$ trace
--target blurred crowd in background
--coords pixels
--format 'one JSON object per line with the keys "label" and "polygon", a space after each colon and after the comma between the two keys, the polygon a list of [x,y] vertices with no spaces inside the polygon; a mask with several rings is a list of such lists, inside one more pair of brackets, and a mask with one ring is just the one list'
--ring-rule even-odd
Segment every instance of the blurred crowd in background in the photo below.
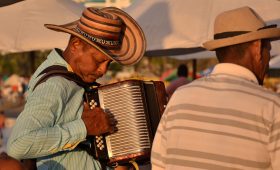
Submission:
{"label": "blurred crowd in background", "polygon": [[[5,75],[0,77],[1,78],[0,83],[0,91],[1,89],[0,98],[0,103],[3,108],[6,105],[15,105],[20,104],[25,101],[24,100],[25,93],[27,90],[28,85],[29,81],[29,77],[20,76],[16,74],[13,74],[9,76]],[[4,108],[0,109],[3,110],[3,109]]]}

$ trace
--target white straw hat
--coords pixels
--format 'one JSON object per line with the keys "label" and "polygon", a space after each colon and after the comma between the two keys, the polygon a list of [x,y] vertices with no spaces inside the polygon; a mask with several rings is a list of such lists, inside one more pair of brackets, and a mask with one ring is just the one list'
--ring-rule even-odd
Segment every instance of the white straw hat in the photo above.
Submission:
{"label": "white straw hat", "polygon": [[276,28],[278,25],[273,25],[267,26],[257,13],[247,6],[240,8],[224,12],[218,15],[215,20],[214,29],[214,40],[206,41],[208,42],[203,43],[203,46],[210,51],[219,48],[228,46],[247,42],[260,39],[270,39],[275,40],[280,38],[280,28]]}

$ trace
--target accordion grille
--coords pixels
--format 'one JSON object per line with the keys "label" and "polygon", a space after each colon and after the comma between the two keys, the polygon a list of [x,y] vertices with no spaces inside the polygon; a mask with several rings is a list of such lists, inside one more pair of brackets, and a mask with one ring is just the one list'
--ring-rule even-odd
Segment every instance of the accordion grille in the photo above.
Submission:
{"label": "accordion grille", "polygon": [[99,94],[101,107],[103,107],[107,113],[114,117],[117,121],[117,132],[113,134],[106,136],[106,141],[108,152],[109,158],[129,154],[137,153],[151,148],[150,143],[149,135],[145,113],[145,109],[144,105],[143,96],[140,85],[133,85],[127,86],[126,84],[116,87],[110,87],[107,89],[100,89]]}

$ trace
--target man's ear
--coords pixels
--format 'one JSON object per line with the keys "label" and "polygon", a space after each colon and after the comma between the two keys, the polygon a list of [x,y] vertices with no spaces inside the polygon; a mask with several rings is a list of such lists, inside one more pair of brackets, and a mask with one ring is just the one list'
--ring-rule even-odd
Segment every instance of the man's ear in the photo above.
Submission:
{"label": "man's ear", "polygon": [[256,61],[261,61],[262,59],[262,47],[261,40],[256,40],[252,42],[252,48],[253,56],[255,57]]}
{"label": "man's ear", "polygon": [[71,38],[70,43],[70,48],[71,52],[74,52],[78,49],[82,48],[82,41],[81,43],[82,40],[76,37],[72,37],[74,38]]}

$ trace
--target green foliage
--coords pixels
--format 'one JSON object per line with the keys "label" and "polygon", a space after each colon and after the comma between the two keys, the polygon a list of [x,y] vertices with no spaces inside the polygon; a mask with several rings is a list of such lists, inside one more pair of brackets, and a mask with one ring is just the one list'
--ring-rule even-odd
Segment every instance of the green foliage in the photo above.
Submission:
{"label": "green foliage", "polygon": [[116,62],[112,62],[109,66],[109,69],[108,70],[112,72],[112,76],[114,76],[118,73],[117,72],[122,71],[122,69],[123,69],[121,65]]}
{"label": "green foliage", "polygon": [[38,51],[34,52],[15,53],[5,54],[0,55],[0,74],[3,75],[10,75],[15,73],[16,74],[25,76],[29,76],[33,74],[33,73],[40,64],[44,61],[46,57],[49,52],[47,51],[44,52]]}
{"label": "green foliage", "polygon": [[[110,65],[109,70],[112,74],[113,77],[119,72],[124,70],[124,67],[126,67],[125,71],[129,70],[133,70],[140,76],[149,76],[153,75],[154,76],[161,77],[162,73],[168,70],[176,68],[180,64],[185,64],[189,67],[189,71],[192,72],[192,60],[177,60],[171,57],[148,57],[144,56],[140,62],[133,66],[123,66],[113,61]],[[14,73],[25,76],[31,76],[37,68],[46,58],[50,51],[33,51],[35,52],[14,53],[10,54],[0,55],[0,75],[6,75],[8,76]],[[203,59],[197,60],[197,72],[198,72],[216,64],[218,62],[214,57],[210,59]],[[132,69],[126,69],[130,67]]]}

